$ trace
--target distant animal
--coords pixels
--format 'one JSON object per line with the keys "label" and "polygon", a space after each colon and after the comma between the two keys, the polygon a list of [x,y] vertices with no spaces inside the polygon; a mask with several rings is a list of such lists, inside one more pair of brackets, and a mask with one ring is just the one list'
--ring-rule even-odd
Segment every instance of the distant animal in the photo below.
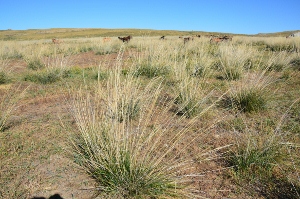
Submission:
{"label": "distant animal", "polygon": [[132,36],[128,35],[130,36],[124,37],[119,37],[117,38],[123,41],[123,42],[127,42],[128,43],[132,38]]}
{"label": "distant animal", "polygon": [[192,37],[187,37],[183,38],[184,42],[185,45],[188,41],[195,39]]}
{"label": "distant animal", "polygon": [[286,36],[286,38],[290,38],[296,36],[293,34],[289,34],[291,35]]}
{"label": "distant animal", "polygon": [[210,40],[210,43],[214,42],[215,43],[219,43],[225,41],[232,41],[232,37],[227,36],[219,37],[214,37],[212,36]]}
{"label": "distant animal", "polygon": [[160,40],[164,40],[165,38],[165,36],[161,36],[160,39]]}
{"label": "distant animal", "polygon": [[103,42],[106,42],[112,40],[109,38],[105,37],[104,39],[103,37]]}
{"label": "distant animal", "polygon": [[232,41],[232,36],[228,36],[226,35],[222,37],[223,40],[228,41]]}
{"label": "distant animal", "polygon": [[111,38],[108,37],[104,37],[103,40],[103,42],[107,42],[111,41]]}
{"label": "distant animal", "polygon": [[214,43],[212,42],[217,43],[224,41],[223,40],[223,39],[219,37],[211,37],[210,42],[210,43]]}
{"label": "distant animal", "polygon": [[54,44],[59,44],[64,42],[61,40],[59,40],[55,38],[53,38],[52,41]]}
{"label": "distant animal", "polygon": [[196,37],[200,38],[202,36],[200,35],[196,35]]}

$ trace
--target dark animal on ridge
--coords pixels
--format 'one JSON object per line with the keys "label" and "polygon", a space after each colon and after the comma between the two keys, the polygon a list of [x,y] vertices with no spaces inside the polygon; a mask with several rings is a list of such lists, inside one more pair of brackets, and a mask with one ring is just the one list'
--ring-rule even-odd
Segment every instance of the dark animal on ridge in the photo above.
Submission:
{"label": "dark animal on ridge", "polygon": [[132,36],[128,35],[130,36],[124,37],[118,37],[118,39],[122,40],[124,42],[129,42],[131,40]]}

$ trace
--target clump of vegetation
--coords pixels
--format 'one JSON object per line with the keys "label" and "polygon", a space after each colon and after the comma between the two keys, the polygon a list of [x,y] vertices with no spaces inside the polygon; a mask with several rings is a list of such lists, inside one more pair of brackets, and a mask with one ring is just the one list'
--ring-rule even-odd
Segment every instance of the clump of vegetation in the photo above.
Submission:
{"label": "clump of vegetation", "polygon": [[27,60],[27,67],[32,70],[37,70],[45,68],[45,64],[41,61],[42,60],[37,58],[32,60]]}
{"label": "clump of vegetation", "polygon": [[223,79],[230,80],[237,80],[241,78],[242,74],[241,70],[237,68],[233,67],[225,67],[223,71]]}
{"label": "clump of vegetation", "polygon": [[[144,106],[139,106],[139,117],[141,122],[136,126],[131,122],[137,111],[138,104],[134,103],[121,105],[117,102],[123,99],[127,102],[122,93],[114,93],[117,100],[108,94],[108,98],[103,96],[103,91],[99,92],[93,97],[89,94],[79,93],[76,100],[72,102],[73,106],[72,111],[78,127],[78,131],[72,142],[72,147],[75,154],[76,162],[82,166],[96,181],[103,191],[121,198],[135,198],[168,197],[182,196],[184,188],[176,176],[177,171],[182,169],[183,164],[179,164],[170,154],[175,143],[178,135],[174,137],[173,142],[169,147],[164,146],[162,138],[167,131],[160,128],[148,129],[148,123],[150,118],[156,113],[153,108],[160,90],[159,88],[153,90],[151,85],[151,89],[146,89],[149,96],[142,101],[148,105]],[[111,117],[111,111],[121,113],[121,117]],[[167,162],[166,157],[170,157]],[[116,87],[111,89],[115,91]],[[131,93],[126,94],[131,96]],[[130,96],[129,99],[134,99]]]}
{"label": "clump of vegetation", "polygon": [[267,63],[268,70],[271,71],[278,71],[276,72],[284,71],[288,68],[290,67],[290,63],[292,58],[292,56],[287,56],[287,53],[285,52],[279,52],[271,54]]}
{"label": "clump of vegetation", "polygon": [[189,76],[186,76],[174,87],[173,91],[175,94],[175,98],[174,103],[176,104],[176,108],[173,110],[176,114],[181,115],[188,118],[192,118],[197,116],[201,113],[202,113],[205,108],[207,104],[205,103],[208,101],[208,97],[204,94],[208,88],[204,89],[204,85],[201,80]]}
{"label": "clump of vegetation", "polygon": [[266,50],[268,50],[274,52],[280,52],[284,51],[289,52],[295,52],[297,49],[295,45],[289,44],[282,44],[276,43],[278,44],[269,44],[266,46]]}
{"label": "clump of vegetation", "polygon": [[248,46],[240,46],[238,49],[236,46],[224,45],[220,47],[220,51],[219,62],[216,62],[221,71],[221,75],[219,76],[223,79],[230,80],[240,80],[245,72],[245,66],[248,65],[249,60],[256,51],[252,48]]}
{"label": "clump of vegetation", "polygon": [[280,151],[281,146],[276,143],[269,143],[269,145],[265,143],[259,143],[251,138],[247,138],[248,142],[242,143],[245,145],[239,144],[236,150],[229,152],[227,162],[229,166],[234,166],[233,171],[237,177],[250,178],[248,179],[254,180],[261,175],[265,175],[269,176],[279,160],[283,154]]}
{"label": "clump of vegetation", "polygon": [[94,75],[94,79],[102,81],[103,80],[107,80],[109,76],[109,74],[107,72],[103,71],[98,71],[96,75]]}
{"label": "clump of vegetation", "polygon": [[63,74],[56,70],[51,71],[43,70],[45,71],[41,71],[33,73],[27,74],[24,78],[25,81],[29,81],[37,83],[46,84],[50,84],[58,81],[62,79],[63,78]]}
{"label": "clump of vegetation", "polygon": [[121,122],[125,120],[131,120],[136,119],[139,115],[141,107],[140,106],[140,102],[139,100],[131,99],[127,102],[125,102],[123,101],[119,103],[119,108],[117,108],[121,111],[119,111],[118,120]]}
{"label": "clump of vegetation", "polygon": [[78,51],[81,52],[88,52],[93,51],[93,48],[90,46],[81,46]]}
{"label": "clump of vegetation", "polygon": [[[186,189],[191,181],[182,176],[188,168],[192,168],[195,162],[181,158],[175,158],[185,151],[185,147],[181,145],[180,151],[176,152],[175,148],[186,136],[189,137],[188,133],[190,126],[175,131],[171,128],[164,127],[170,124],[172,118],[178,116],[174,115],[167,118],[159,118],[158,113],[163,115],[170,111],[170,106],[162,109],[157,107],[162,87],[162,78],[153,78],[141,88],[141,79],[129,74],[124,76],[120,67],[121,63],[117,62],[116,70],[111,72],[107,81],[104,85],[99,81],[95,91],[89,92],[78,91],[71,104],[72,109],[72,113],[76,121],[77,127],[71,146],[75,158],[75,162],[82,166],[90,176],[94,178],[101,190],[110,195],[114,195],[120,198],[139,198],[182,197],[189,194]],[[164,139],[167,135],[168,140]]]}
{"label": "clump of vegetation", "polygon": [[246,134],[236,137],[238,138],[237,143],[233,149],[226,155],[225,159],[227,166],[232,167],[230,174],[233,179],[242,187],[247,187],[246,189],[251,192],[257,192],[269,198],[299,198],[300,183],[294,181],[286,176],[287,168],[287,161],[291,158],[285,145],[285,144],[278,140],[282,135],[270,132],[259,132],[259,135],[255,135],[246,131],[247,132],[240,132]]}
{"label": "clump of vegetation", "polygon": [[265,99],[263,94],[261,91],[254,88],[248,88],[250,89],[244,88],[238,91],[234,91],[233,94],[232,92],[228,100],[230,100],[230,104],[233,108],[237,108],[240,111],[252,113],[250,112],[256,112],[262,110],[264,110],[266,107],[266,99]]}
{"label": "clump of vegetation", "polygon": [[300,58],[295,58],[290,61],[290,65],[291,65],[293,69],[298,70],[300,71]]}
{"label": "clump of vegetation", "polygon": [[7,74],[8,73],[3,72],[5,71],[0,71],[0,84],[4,84],[9,82],[9,78]]}
{"label": "clump of vegetation", "polygon": [[[5,52],[9,49],[0,49],[0,81],[0,85],[8,83],[10,81],[10,77],[9,77],[12,71],[12,70],[9,64],[10,63],[12,58],[9,57],[8,52]],[[4,52],[1,51],[2,50],[4,50]]]}
{"label": "clump of vegetation", "polygon": [[151,78],[161,76],[165,76],[169,74],[169,69],[166,67],[154,66],[150,64],[142,64],[141,66],[137,67],[136,72],[135,70],[134,75],[138,77],[139,76],[145,76],[149,78]]}
{"label": "clump of vegetation", "polygon": [[209,67],[201,65],[197,65],[199,66],[195,66],[192,72],[191,76],[204,78],[209,76],[211,72]]}
{"label": "clump of vegetation", "polygon": [[7,128],[7,122],[9,118],[10,118],[12,114],[17,108],[17,104],[22,97],[23,97],[26,92],[27,88],[23,89],[22,91],[21,86],[20,84],[18,87],[12,87],[7,89],[1,89],[0,102],[0,132]]}
{"label": "clump of vegetation", "polygon": [[249,113],[253,112],[257,112],[265,109],[267,104],[268,99],[266,94],[268,90],[266,88],[273,82],[272,78],[263,75],[266,71],[261,75],[260,76],[256,75],[255,74],[252,78],[250,74],[249,75],[248,80],[246,79],[236,83],[232,85],[229,95],[227,95],[223,101],[224,105],[227,107],[236,109],[243,112],[247,112]]}

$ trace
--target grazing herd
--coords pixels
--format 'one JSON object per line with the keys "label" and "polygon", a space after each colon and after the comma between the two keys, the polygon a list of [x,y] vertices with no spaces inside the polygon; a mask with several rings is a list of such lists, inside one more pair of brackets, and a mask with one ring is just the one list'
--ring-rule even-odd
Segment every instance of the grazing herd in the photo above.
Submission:
{"label": "grazing herd", "polygon": [[[210,43],[218,43],[226,41],[232,41],[232,36],[221,36],[223,37],[212,35],[206,35],[203,37],[207,37],[210,38]],[[193,41],[194,39],[194,37],[200,38],[202,36],[200,35],[195,35],[197,36],[193,36],[185,37],[179,36],[180,39],[182,39],[184,44],[185,44],[190,41]],[[129,36],[123,37],[118,37],[118,39],[122,41],[124,43],[128,43],[132,38],[132,36],[130,34]],[[55,38],[53,38],[52,41],[53,44],[58,44],[63,43],[63,41]],[[103,39],[103,43],[112,41],[110,37],[104,37]],[[158,39],[160,40],[164,40],[166,39],[165,36],[162,36]]]}

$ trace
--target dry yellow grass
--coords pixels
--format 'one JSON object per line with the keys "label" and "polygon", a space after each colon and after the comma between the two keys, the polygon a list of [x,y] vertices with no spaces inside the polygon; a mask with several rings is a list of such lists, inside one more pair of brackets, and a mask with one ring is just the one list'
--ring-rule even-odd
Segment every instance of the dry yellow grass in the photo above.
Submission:
{"label": "dry yellow grass", "polygon": [[[231,176],[235,172],[223,165],[229,146],[236,146],[245,137],[255,136],[252,140],[262,137],[268,139],[275,131],[288,152],[284,161],[278,162],[278,166],[272,171],[276,179],[284,179],[286,183],[284,188],[291,188],[297,197],[299,185],[299,157],[299,113],[300,107],[298,99],[300,86],[299,81],[299,41],[296,37],[289,41],[279,37],[270,38],[237,36],[230,42],[219,44],[209,44],[209,38],[197,38],[185,44],[176,36],[168,36],[166,40],[161,40],[156,36],[136,36],[126,45],[112,35],[111,42],[103,42],[103,37],[81,38],[72,38],[78,30],[68,30],[51,30],[48,37],[58,34],[65,38],[69,34],[75,33],[59,45],[52,44],[50,39],[37,37],[33,40],[19,41],[1,41],[0,56],[3,71],[9,68],[8,75],[11,79],[0,87],[13,87],[21,82],[24,88],[30,85],[24,97],[17,102],[15,112],[9,112],[10,117],[0,135],[0,170],[0,195],[4,198],[31,198],[35,196],[48,197],[58,192],[63,198],[91,198],[92,192],[103,186],[96,183],[89,175],[93,172],[84,173],[75,165],[79,160],[76,155],[68,159],[65,150],[70,137],[82,133],[87,133],[90,128],[108,127],[114,138],[108,143],[120,152],[122,147],[133,153],[132,159],[138,166],[140,160],[145,165],[167,169],[183,168],[179,173],[173,172],[167,173],[178,182],[188,182],[189,186],[185,191],[185,195],[195,195],[208,198],[263,198],[264,193],[275,198],[279,193],[274,191],[282,185],[270,180],[263,181],[276,188],[263,191],[267,193],[251,192],[240,188],[236,182],[229,180],[224,175]],[[263,88],[268,84],[266,95],[266,110],[250,113],[244,113],[222,105],[222,99],[241,88],[256,87]],[[240,77],[234,80],[226,77],[228,69],[237,69]],[[75,116],[68,111],[68,104],[70,100],[74,103]],[[117,195],[102,196],[105,197],[129,196],[127,190],[122,190]],[[199,108],[192,117],[186,117],[182,107],[191,112]],[[139,130],[144,136],[130,137],[133,129]],[[74,97],[78,92],[80,97],[72,101],[68,92]],[[121,31],[117,33],[126,35],[131,33]],[[237,152],[238,147],[231,147],[232,151]],[[182,104],[179,103],[178,96],[182,96]],[[242,182],[243,187],[248,187],[247,182]],[[185,106],[192,101],[196,102],[190,106]],[[90,35],[99,34],[91,31]],[[293,48],[286,47],[293,43]],[[280,120],[284,114],[284,120]]]}

